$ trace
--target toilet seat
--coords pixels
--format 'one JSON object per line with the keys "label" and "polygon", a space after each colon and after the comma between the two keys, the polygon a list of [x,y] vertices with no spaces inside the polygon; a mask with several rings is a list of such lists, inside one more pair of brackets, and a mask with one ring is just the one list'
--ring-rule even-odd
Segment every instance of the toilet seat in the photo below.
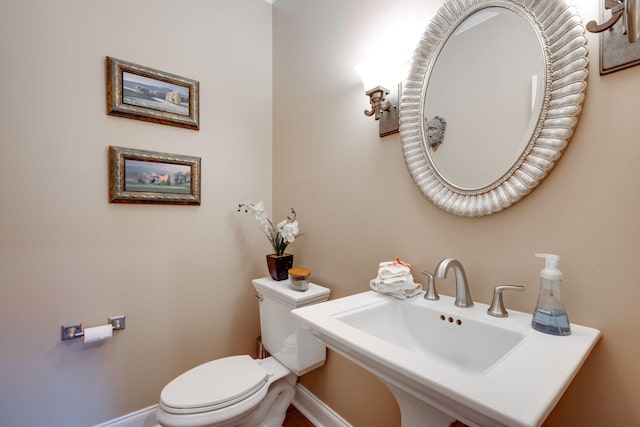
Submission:
{"label": "toilet seat", "polygon": [[246,400],[268,385],[269,375],[263,367],[248,355],[226,357],[202,364],[182,374],[165,386],[161,393],[160,400],[160,406],[164,411],[174,414],[197,414],[222,409]]}

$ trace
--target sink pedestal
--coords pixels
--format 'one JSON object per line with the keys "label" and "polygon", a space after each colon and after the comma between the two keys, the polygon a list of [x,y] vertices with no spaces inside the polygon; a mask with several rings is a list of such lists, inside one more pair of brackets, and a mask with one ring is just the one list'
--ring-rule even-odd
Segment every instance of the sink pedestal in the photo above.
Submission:
{"label": "sink pedestal", "polygon": [[399,388],[392,385],[386,382],[382,381],[389,389],[393,394],[400,408],[401,416],[401,427],[447,427],[457,420],[442,412]]}

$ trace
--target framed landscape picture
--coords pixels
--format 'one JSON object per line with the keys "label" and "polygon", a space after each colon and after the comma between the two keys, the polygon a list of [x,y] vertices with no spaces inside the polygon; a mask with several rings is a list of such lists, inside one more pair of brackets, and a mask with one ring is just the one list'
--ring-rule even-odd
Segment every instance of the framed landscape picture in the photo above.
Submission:
{"label": "framed landscape picture", "polygon": [[109,201],[115,203],[158,203],[200,205],[200,172],[201,159],[197,157],[132,149],[128,148],[109,146]]}
{"label": "framed landscape picture", "polygon": [[199,82],[194,80],[113,58],[108,56],[106,60],[107,72],[107,114],[198,130],[199,126]]}

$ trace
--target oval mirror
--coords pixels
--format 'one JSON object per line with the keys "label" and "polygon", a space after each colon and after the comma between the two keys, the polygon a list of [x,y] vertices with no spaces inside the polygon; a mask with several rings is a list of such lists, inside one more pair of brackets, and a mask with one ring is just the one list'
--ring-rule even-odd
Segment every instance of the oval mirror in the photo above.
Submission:
{"label": "oval mirror", "polygon": [[553,167],[568,143],[579,116],[586,86],[588,60],[585,33],[577,11],[562,0],[448,0],[440,9],[427,28],[415,51],[410,73],[403,87],[400,105],[400,132],[404,156],[415,183],[434,204],[451,213],[463,216],[480,216],[495,213],[514,204],[532,191]]}

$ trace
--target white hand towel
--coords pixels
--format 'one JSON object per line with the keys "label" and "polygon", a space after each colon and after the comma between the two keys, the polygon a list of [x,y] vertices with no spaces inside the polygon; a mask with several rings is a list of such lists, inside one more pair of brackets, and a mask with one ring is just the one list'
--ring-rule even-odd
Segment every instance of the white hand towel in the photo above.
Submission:
{"label": "white hand towel", "polygon": [[402,265],[393,265],[389,266],[385,265],[380,267],[378,271],[378,277],[383,279],[397,277],[401,277],[405,275],[410,272],[410,269]]}
{"label": "white hand towel", "polygon": [[375,279],[370,281],[370,288],[375,291],[381,293],[390,295],[396,298],[403,299],[409,298],[419,294],[422,290],[422,284],[413,282],[409,283],[405,283],[401,285],[390,286],[383,283]]}
{"label": "white hand towel", "polygon": [[422,289],[422,285],[415,283],[410,270],[410,265],[396,258],[394,261],[388,261],[379,263],[378,274],[376,278],[370,281],[370,288],[377,292],[391,295],[397,298],[404,299],[417,295]]}

